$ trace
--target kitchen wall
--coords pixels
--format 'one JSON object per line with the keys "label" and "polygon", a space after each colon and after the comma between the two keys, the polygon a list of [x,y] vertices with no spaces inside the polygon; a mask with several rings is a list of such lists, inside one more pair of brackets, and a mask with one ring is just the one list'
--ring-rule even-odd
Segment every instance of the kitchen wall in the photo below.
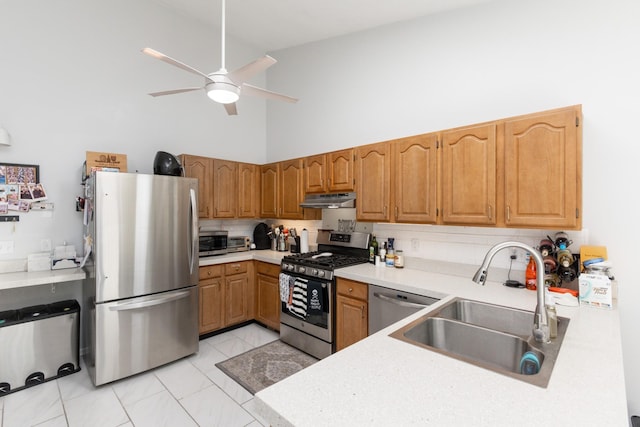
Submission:
{"label": "kitchen wall", "polygon": [[[40,165],[40,176],[50,199],[55,205],[54,211],[23,214],[17,224],[0,223],[0,241],[14,241],[14,253],[0,255],[0,262],[25,257],[28,253],[40,251],[42,240],[49,240],[53,246],[67,242],[81,249],[81,213],[75,212],[75,198],[82,194],[81,167],[87,151],[127,153],[129,172],[151,173],[155,153],[160,150],[175,154],[188,153],[233,160],[261,163],[266,161],[266,102],[258,99],[242,99],[238,104],[239,116],[228,117],[221,106],[210,101],[202,91],[157,98],[148,97],[149,92],[203,84],[200,78],[142,54],[140,49],[149,46],[205,72],[216,71],[220,66],[220,34],[218,28],[210,28],[166,9],[160,2],[152,0],[125,1],[69,0],[62,1],[26,0],[1,2],[0,12],[0,124],[10,132],[13,142],[11,146],[0,146],[1,162]],[[242,44],[228,36],[226,65],[231,70],[266,53]],[[266,77],[259,75],[251,82],[264,87]]]}
{"label": "kitchen wall", "polygon": [[[394,25],[276,52],[280,67],[269,72],[268,84],[302,99],[292,111],[275,103],[268,108],[267,149],[269,162],[290,158],[576,104],[583,105],[583,228],[579,238],[585,243],[607,246],[620,286],[620,311],[630,414],[640,414],[640,344],[635,333],[640,320],[640,287],[636,286],[636,244],[640,236],[632,222],[639,199],[635,186],[640,180],[635,153],[637,149],[636,128],[640,87],[637,42],[640,38],[640,3],[634,0],[613,0],[606,2],[586,2],[575,0],[542,0],[535,2],[501,0]],[[374,225],[376,233],[437,236],[440,243],[419,246],[430,255],[477,260],[485,252],[484,245],[457,243],[462,239],[483,240],[492,232],[452,227],[419,227]],[[499,230],[497,238],[507,237]]]}

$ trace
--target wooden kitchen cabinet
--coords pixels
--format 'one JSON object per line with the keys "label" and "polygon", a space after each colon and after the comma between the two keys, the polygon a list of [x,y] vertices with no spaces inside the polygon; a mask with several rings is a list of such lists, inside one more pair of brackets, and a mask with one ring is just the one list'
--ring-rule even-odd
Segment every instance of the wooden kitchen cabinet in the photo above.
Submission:
{"label": "wooden kitchen cabinet", "polygon": [[505,120],[504,126],[504,185],[505,225],[511,227],[531,227],[581,229],[582,175],[581,106],[574,106]]}
{"label": "wooden kitchen cabinet", "polygon": [[213,214],[213,207],[211,206],[212,194],[212,186],[211,188],[213,159],[204,157],[188,155],[181,155],[181,161],[184,171],[185,177],[198,178],[198,216],[201,218],[210,218]]}
{"label": "wooden kitchen cabinet", "polygon": [[199,333],[204,334],[224,327],[224,311],[223,268],[221,264],[212,266],[200,267],[199,272]]}
{"label": "wooden kitchen cabinet", "polygon": [[229,326],[253,319],[253,310],[254,304],[253,291],[250,280],[253,270],[251,261],[244,261],[232,263],[224,264],[225,270],[225,326]]}
{"label": "wooden kitchen cabinet", "polygon": [[391,217],[390,213],[391,199],[391,155],[390,144],[385,142],[355,147],[355,176],[357,198],[356,205],[356,219],[363,221],[377,221],[388,222]]}
{"label": "wooden kitchen cabinet", "polygon": [[260,184],[260,171],[257,165],[245,163],[238,163],[237,198],[237,218],[255,218],[259,216]]}
{"label": "wooden kitchen cabinet", "polygon": [[255,263],[256,273],[255,287],[256,297],[255,319],[264,325],[277,331],[280,329],[280,316],[281,306],[279,286],[280,265],[256,261]]}
{"label": "wooden kitchen cabinet", "polygon": [[450,130],[442,133],[442,224],[495,225],[497,216],[497,189],[496,184],[497,168],[496,164],[497,152],[497,122]]}
{"label": "wooden kitchen cabinet", "polygon": [[354,281],[348,279],[338,278],[337,283],[336,312],[336,351],[341,350],[356,342],[368,336],[368,284]]}
{"label": "wooden kitchen cabinet", "polygon": [[354,191],[354,149],[347,149],[319,155],[307,157],[304,161],[304,173],[305,193],[317,193]]}
{"label": "wooden kitchen cabinet", "polygon": [[304,184],[303,159],[295,159],[287,161],[280,162],[278,181],[278,193],[279,203],[278,218],[289,219],[304,219],[304,214],[303,209],[300,205],[304,198]]}
{"label": "wooden kitchen cabinet", "polygon": [[213,159],[213,218],[235,218],[237,215],[238,183],[238,165],[236,162],[217,159]]}
{"label": "wooden kitchen cabinet", "polygon": [[394,163],[393,168],[394,190],[394,213],[393,218],[395,222],[424,223],[435,223],[437,219],[437,149],[438,139],[436,133],[415,136],[397,140],[392,142]]}
{"label": "wooden kitchen cabinet", "polygon": [[278,187],[279,163],[273,163],[260,166],[260,216],[263,218],[278,218]]}
{"label": "wooden kitchen cabinet", "polygon": [[254,314],[253,261],[239,262],[199,267],[199,334],[204,334],[253,319]]}

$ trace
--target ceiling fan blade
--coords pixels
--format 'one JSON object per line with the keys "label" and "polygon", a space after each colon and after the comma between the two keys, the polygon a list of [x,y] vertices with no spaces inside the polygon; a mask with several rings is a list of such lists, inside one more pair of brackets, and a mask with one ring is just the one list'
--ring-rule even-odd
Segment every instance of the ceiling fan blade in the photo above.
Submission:
{"label": "ceiling fan blade", "polygon": [[276,100],[288,102],[293,103],[297,103],[298,99],[285,95],[274,92],[244,83],[241,88],[241,93],[244,95],[261,97]]}
{"label": "ceiling fan blade", "polygon": [[142,52],[152,57],[192,73],[203,77],[208,80],[208,76],[200,71],[193,68],[183,63],[165,55],[153,49],[147,47],[147,48],[142,49]]}
{"label": "ceiling fan blade", "polygon": [[163,91],[159,92],[149,93],[149,95],[154,97],[161,96],[169,95],[187,92],[198,90],[202,89],[202,87],[189,87],[191,88],[186,88],[171,90]]}
{"label": "ceiling fan blade", "polygon": [[228,115],[235,115],[239,114],[237,112],[236,103],[231,103],[229,104],[223,104],[225,109],[226,110]]}
{"label": "ceiling fan blade", "polygon": [[277,62],[275,59],[267,55],[243,66],[227,74],[227,75],[232,81],[238,85],[240,85],[248,80],[255,75],[266,70],[268,68]]}

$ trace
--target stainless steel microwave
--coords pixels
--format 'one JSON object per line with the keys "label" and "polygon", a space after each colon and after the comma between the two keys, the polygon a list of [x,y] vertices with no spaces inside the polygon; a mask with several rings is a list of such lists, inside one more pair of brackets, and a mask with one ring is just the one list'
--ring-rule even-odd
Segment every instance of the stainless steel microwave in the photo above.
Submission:
{"label": "stainless steel microwave", "polygon": [[228,231],[218,230],[202,230],[201,228],[199,235],[199,257],[204,257],[209,256],[226,254],[228,251]]}

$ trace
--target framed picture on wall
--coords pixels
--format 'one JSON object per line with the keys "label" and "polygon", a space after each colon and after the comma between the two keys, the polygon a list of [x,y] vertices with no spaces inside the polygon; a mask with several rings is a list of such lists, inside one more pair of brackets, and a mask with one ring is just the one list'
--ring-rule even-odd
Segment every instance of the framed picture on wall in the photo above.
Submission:
{"label": "framed picture on wall", "polygon": [[18,164],[4,163],[0,163],[0,184],[13,184],[34,185],[40,183],[39,172],[39,166],[37,165]]}

